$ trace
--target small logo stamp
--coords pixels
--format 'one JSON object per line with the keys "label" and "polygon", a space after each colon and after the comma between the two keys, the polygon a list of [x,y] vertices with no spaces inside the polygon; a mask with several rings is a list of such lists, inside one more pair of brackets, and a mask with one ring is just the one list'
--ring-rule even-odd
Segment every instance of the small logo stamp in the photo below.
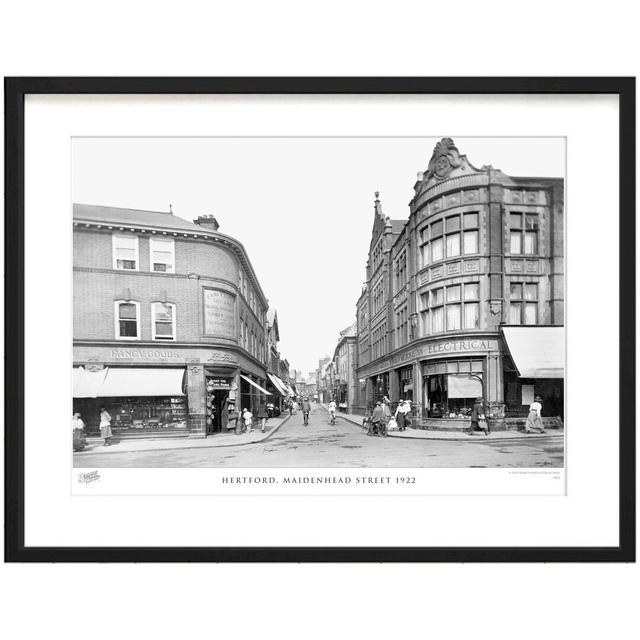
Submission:
{"label": "small logo stamp", "polygon": [[87,484],[100,480],[100,475],[97,470],[93,471],[81,473],[78,474],[78,483]]}

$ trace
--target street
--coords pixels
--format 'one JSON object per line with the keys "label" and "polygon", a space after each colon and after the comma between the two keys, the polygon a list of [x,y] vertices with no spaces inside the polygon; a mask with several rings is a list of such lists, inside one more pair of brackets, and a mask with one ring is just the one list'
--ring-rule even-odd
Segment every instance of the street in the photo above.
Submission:
{"label": "street", "polygon": [[469,467],[538,467],[559,468],[563,466],[564,443],[562,435],[538,439],[496,440],[452,441],[367,437],[364,431],[356,425],[338,416],[335,426],[330,425],[328,415],[324,409],[316,406],[312,410],[308,427],[304,427],[302,413],[295,414],[275,433],[263,442],[236,446],[141,451],[120,453],[113,451],[103,453],[83,452],[74,454],[74,467],[94,468],[133,467],[218,467],[235,468],[288,467],[308,468],[317,467],[361,467],[368,468],[391,467],[435,467],[446,468]]}

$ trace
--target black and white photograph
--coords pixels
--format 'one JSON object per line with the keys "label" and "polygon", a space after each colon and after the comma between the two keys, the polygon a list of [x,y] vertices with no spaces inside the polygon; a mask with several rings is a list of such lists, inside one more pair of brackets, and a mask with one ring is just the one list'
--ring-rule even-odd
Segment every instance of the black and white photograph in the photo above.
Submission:
{"label": "black and white photograph", "polygon": [[[476,137],[447,132],[431,137],[294,137],[73,137],[72,142],[73,291],[72,445],[74,469],[138,468],[297,469],[467,468],[564,469],[566,432],[574,428],[565,412],[565,244],[566,139],[560,136]],[[87,485],[96,475],[73,473]]]}

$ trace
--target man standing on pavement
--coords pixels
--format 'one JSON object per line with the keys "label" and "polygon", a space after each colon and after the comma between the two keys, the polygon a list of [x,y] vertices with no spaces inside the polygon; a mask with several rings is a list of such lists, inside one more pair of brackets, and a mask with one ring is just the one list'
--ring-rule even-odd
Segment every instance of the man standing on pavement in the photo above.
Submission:
{"label": "man standing on pavement", "polygon": [[387,425],[391,419],[392,415],[389,404],[389,400],[385,396],[385,400],[382,405],[383,413],[383,421],[380,435],[383,437],[387,437]]}
{"label": "man standing on pavement", "polygon": [[308,427],[308,422],[310,410],[311,408],[310,403],[307,397],[305,397],[302,402],[302,408],[304,421],[304,425]]}

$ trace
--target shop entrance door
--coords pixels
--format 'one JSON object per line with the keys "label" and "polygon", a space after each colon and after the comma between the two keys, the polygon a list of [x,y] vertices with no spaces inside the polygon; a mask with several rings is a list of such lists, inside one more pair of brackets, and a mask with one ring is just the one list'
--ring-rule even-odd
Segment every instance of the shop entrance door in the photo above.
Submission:
{"label": "shop entrance door", "polygon": [[228,409],[227,404],[228,394],[228,390],[212,390],[208,395],[208,407],[207,434],[209,435],[221,432],[226,430],[228,419]]}

